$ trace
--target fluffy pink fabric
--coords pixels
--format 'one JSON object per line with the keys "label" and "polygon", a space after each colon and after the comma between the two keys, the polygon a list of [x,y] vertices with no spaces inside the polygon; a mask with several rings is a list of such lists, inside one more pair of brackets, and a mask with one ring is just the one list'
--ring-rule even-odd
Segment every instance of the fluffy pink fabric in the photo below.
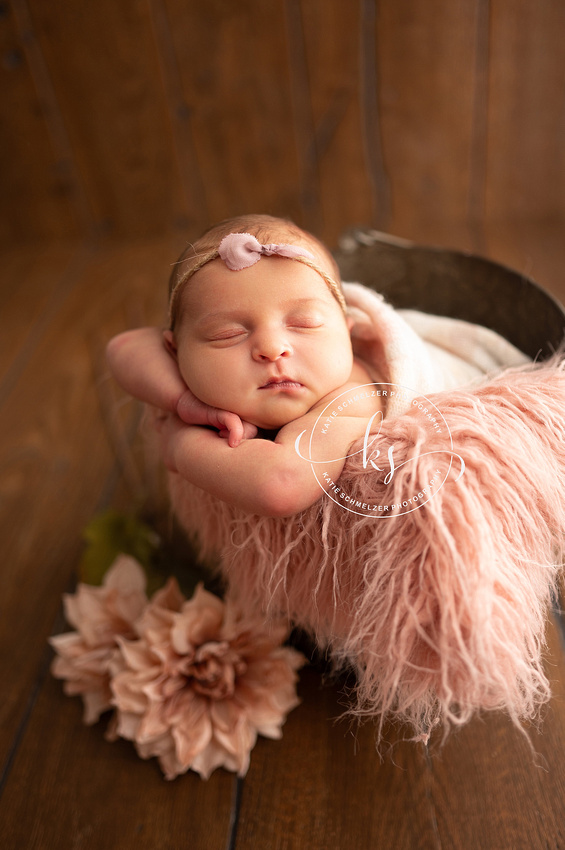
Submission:
{"label": "fluffy pink fabric", "polygon": [[[515,722],[534,717],[551,692],[542,665],[546,616],[562,552],[565,523],[565,364],[556,358],[552,362],[503,373],[473,389],[454,390],[430,396],[448,421],[455,451],[465,459],[466,471],[456,482],[456,463],[439,493],[418,509],[386,520],[349,513],[325,496],[309,509],[286,520],[252,516],[219,501],[172,474],[169,482],[174,509],[186,529],[197,538],[204,558],[220,553],[220,570],[228,579],[230,593],[249,609],[261,608],[272,616],[282,614],[311,633],[320,645],[327,648],[336,666],[351,665],[357,673],[356,713],[395,717],[410,724],[417,738],[426,738],[434,724],[463,724],[479,709],[505,709]],[[383,457],[393,442],[396,460],[419,458],[398,468],[388,487],[376,472],[363,468],[360,455],[349,458],[339,483],[364,502],[396,504],[428,482],[436,468],[447,474],[450,456],[425,454],[445,447],[445,435],[431,436],[417,408],[407,414],[384,421],[377,444]]]}

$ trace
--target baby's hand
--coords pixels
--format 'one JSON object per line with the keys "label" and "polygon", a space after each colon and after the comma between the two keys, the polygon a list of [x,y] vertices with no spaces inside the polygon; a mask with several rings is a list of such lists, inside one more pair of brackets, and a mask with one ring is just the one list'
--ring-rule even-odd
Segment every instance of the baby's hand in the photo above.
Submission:
{"label": "baby's hand", "polygon": [[177,405],[177,413],[181,420],[187,424],[200,425],[208,425],[218,429],[221,436],[228,439],[230,447],[237,447],[243,439],[253,439],[257,433],[257,428],[250,423],[242,421],[238,415],[229,411],[209,406],[198,399],[188,388],[181,397]]}

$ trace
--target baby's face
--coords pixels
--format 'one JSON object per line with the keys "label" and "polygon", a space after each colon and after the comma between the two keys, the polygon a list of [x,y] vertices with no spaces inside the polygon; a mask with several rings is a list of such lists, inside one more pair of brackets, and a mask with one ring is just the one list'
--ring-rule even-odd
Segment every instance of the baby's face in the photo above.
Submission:
{"label": "baby's face", "polygon": [[324,281],[316,271],[297,261],[276,257],[264,257],[254,265],[239,271],[230,271],[220,259],[210,262],[193,276],[182,295],[180,322],[175,333],[180,371],[185,381],[195,395],[207,404],[234,412],[243,419],[265,429],[277,429],[304,414],[326,395],[347,381],[351,373],[353,358],[348,325],[343,312]]}

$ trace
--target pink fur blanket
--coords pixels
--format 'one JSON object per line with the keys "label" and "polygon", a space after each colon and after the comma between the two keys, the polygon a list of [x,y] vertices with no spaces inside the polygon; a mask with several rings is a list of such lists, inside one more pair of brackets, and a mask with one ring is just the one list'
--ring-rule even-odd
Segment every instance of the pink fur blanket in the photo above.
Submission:
{"label": "pink fur blanket", "polygon": [[[428,394],[425,405],[409,404],[406,412],[386,417],[371,447],[372,457],[387,458],[393,446],[394,474],[388,477],[371,465],[357,444],[332,492],[307,510],[287,519],[251,516],[198,490],[177,475],[169,476],[173,509],[207,560],[220,556],[219,569],[228,581],[229,593],[246,609],[263,610],[266,616],[282,615],[309,632],[339,668],[354,667],[357,679],[354,713],[396,718],[411,725],[414,738],[426,740],[434,724],[460,725],[481,709],[504,709],[516,723],[534,717],[551,692],[542,664],[545,624],[562,555],[565,520],[565,361],[557,356],[547,363],[514,367],[469,386]],[[429,402],[439,410],[451,436],[446,444],[446,428],[430,427]]]}

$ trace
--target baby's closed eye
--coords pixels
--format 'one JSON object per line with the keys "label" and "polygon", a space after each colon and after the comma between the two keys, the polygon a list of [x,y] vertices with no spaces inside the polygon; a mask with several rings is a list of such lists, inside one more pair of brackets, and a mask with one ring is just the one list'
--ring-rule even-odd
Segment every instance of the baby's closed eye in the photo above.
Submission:
{"label": "baby's closed eye", "polygon": [[303,315],[297,315],[289,317],[287,321],[287,325],[292,328],[302,329],[312,329],[321,327],[325,324],[322,316],[305,314]]}
{"label": "baby's closed eye", "polygon": [[209,333],[206,337],[207,341],[213,343],[229,343],[237,341],[240,341],[246,337],[248,333],[247,329],[242,326],[229,326],[231,327],[220,328]]}

